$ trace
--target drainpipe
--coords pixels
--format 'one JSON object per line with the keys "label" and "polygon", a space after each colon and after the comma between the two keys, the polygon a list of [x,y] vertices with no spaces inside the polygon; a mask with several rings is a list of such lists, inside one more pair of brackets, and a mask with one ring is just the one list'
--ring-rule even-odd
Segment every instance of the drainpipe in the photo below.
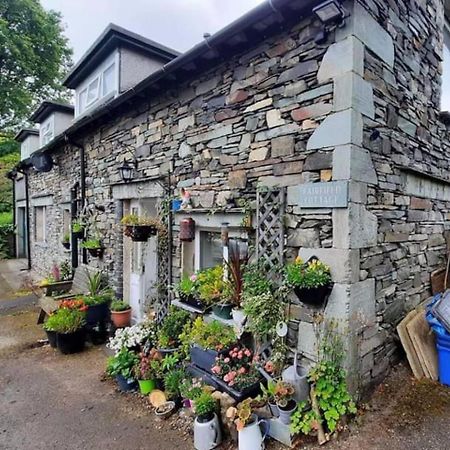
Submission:
{"label": "drainpipe", "polygon": [[[17,231],[16,214],[16,179],[15,177],[11,179],[12,183],[12,203],[13,209],[12,207],[13,213],[13,222],[14,230],[16,231],[15,236],[17,236]],[[14,240],[15,245],[14,246],[14,257],[17,257],[18,251],[18,246],[17,237]]]}
{"label": "drainpipe", "polygon": [[[73,185],[70,191],[71,218],[71,223],[76,219],[78,206],[77,204],[78,198],[78,190],[79,184],[78,182]],[[78,266],[78,239],[74,235],[73,229],[71,225],[71,254],[72,270],[76,269]]]}
{"label": "drainpipe", "polygon": [[[76,142],[71,140],[67,134],[65,136],[65,141],[70,145],[79,149],[80,169],[80,181],[79,185],[80,189],[81,207],[82,212],[86,202],[86,183],[85,160],[85,151],[84,146]],[[82,260],[83,264],[87,264],[87,251],[83,247],[82,254]]]}
{"label": "drainpipe", "polygon": [[[32,267],[31,254],[30,227],[30,219],[29,196],[29,183],[28,174],[26,170],[22,170],[18,169],[18,171],[24,175],[25,185],[25,204],[26,226],[26,235],[27,257],[27,270],[31,270]],[[15,209],[15,204],[14,207]]]}

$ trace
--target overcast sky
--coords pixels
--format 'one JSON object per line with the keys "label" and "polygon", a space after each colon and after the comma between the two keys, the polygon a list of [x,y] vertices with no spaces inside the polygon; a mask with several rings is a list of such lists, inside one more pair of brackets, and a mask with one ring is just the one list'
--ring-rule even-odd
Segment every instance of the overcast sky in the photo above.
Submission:
{"label": "overcast sky", "polygon": [[202,40],[203,33],[208,32],[212,34],[262,2],[264,0],[40,0],[44,7],[61,12],[66,26],[65,34],[69,39],[74,51],[73,61],[77,61],[110,22],[114,23],[174,49],[181,51],[185,51]]}

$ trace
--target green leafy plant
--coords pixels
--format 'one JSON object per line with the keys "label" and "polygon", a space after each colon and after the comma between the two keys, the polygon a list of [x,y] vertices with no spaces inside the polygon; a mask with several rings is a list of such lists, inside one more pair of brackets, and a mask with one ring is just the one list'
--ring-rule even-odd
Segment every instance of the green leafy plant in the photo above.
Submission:
{"label": "green leafy plant", "polygon": [[167,315],[163,321],[161,326],[158,332],[158,343],[161,348],[174,348],[178,346],[180,342],[179,336],[183,331],[185,325],[190,322],[191,318],[189,313],[186,311],[172,307]]}
{"label": "green leafy plant", "polygon": [[285,307],[284,303],[276,296],[270,292],[266,292],[261,294],[253,295],[247,294],[243,296],[242,307],[249,320],[247,322],[246,329],[252,333],[257,340],[262,341],[273,336],[275,332],[276,326],[283,319]]}
{"label": "green leafy plant", "polygon": [[72,223],[72,231],[75,233],[79,233],[84,231],[85,225],[84,221],[81,219],[77,219],[79,220],[74,220]]}
{"label": "green leafy plant", "polygon": [[71,234],[67,233],[63,235],[62,242],[65,243],[70,243],[70,235]]}
{"label": "green leafy plant", "polygon": [[233,328],[225,325],[216,320],[214,320],[208,323],[204,321],[201,317],[197,317],[190,328],[184,331],[180,337],[182,344],[186,344],[188,345],[195,344],[204,349],[209,349],[218,351],[228,347],[236,342],[237,338]]}
{"label": "green leafy plant", "polygon": [[314,259],[308,262],[304,262],[299,256],[295,261],[286,265],[285,270],[285,280],[289,286],[300,288],[315,288],[327,285],[331,283],[330,267],[318,260]]}
{"label": "green leafy plant", "polygon": [[53,331],[58,333],[65,334],[73,333],[77,331],[82,328],[85,324],[85,320],[86,312],[78,309],[60,308],[48,318],[44,325],[44,329],[48,331]]}
{"label": "green leafy plant", "polygon": [[167,372],[172,370],[176,367],[180,360],[180,358],[178,354],[177,353],[173,353],[162,358],[161,363],[162,370]]}
{"label": "green leafy plant", "polygon": [[134,367],[139,363],[139,359],[138,355],[131,351],[125,348],[123,348],[114,356],[108,358],[107,367],[106,371],[108,375],[112,376],[121,375],[128,380],[133,378],[134,374]]}
{"label": "green leafy plant", "polygon": [[133,369],[134,376],[140,380],[155,380],[160,378],[162,372],[160,362],[162,358],[161,354],[154,349],[153,349],[148,353],[141,352],[139,359]]}
{"label": "green leafy plant", "polygon": [[175,291],[181,296],[189,296],[198,294],[197,289],[197,277],[196,275],[192,275],[190,276],[183,276],[180,281],[175,287]]}
{"label": "green leafy plant", "polygon": [[116,300],[113,300],[110,307],[111,311],[118,312],[127,311],[132,308],[131,307],[130,305],[122,300]]}
{"label": "green leafy plant", "polygon": [[169,399],[174,399],[179,398],[181,394],[180,390],[183,379],[186,377],[186,373],[184,369],[180,368],[181,369],[174,369],[167,372],[164,377],[164,386],[166,394]]}
{"label": "green leafy plant", "polygon": [[84,241],[80,244],[81,247],[87,249],[100,249],[102,248],[102,244],[100,239],[96,238],[92,238]]}
{"label": "green leafy plant", "polygon": [[274,291],[276,287],[273,281],[268,277],[267,278],[268,269],[262,260],[258,262],[247,264],[243,273],[243,277],[242,296],[252,296],[264,294],[269,293]]}
{"label": "green leafy plant", "polygon": [[196,415],[200,417],[206,417],[210,416],[215,412],[216,408],[216,400],[213,398],[211,393],[205,390],[203,390],[199,396],[194,399],[194,403],[195,411]]}
{"label": "green leafy plant", "polygon": [[88,287],[90,295],[95,295],[104,294],[108,288],[107,278],[104,273],[100,271],[96,271],[91,273],[90,271],[86,269],[86,274],[88,282]]}
{"label": "green leafy plant", "polygon": [[188,377],[184,379],[180,385],[180,393],[184,399],[195,400],[203,391],[203,385],[201,381],[194,379]]}
{"label": "green leafy plant", "polygon": [[125,226],[148,226],[153,227],[157,229],[161,229],[162,225],[161,221],[157,218],[144,216],[140,216],[135,214],[129,214],[124,216],[121,220],[121,224]]}
{"label": "green leafy plant", "polygon": [[111,302],[111,295],[107,293],[104,294],[83,296],[83,300],[86,305],[89,306],[94,306],[103,304],[107,304]]}
{"label": "green leafy plant", "polygon": [[319,422],[316,414],[310,407],[306,401],[298,403],[295,412],[291,416],[291,420],[290,429],[293,434],[302,434],[306,435],[310,434],[313,430],[317,430]]}
{"label": "green leafy plant", "polygon": [[233,420],[235,424],[238,431],[243,430],[245,426],[251,423],[252,419],[253,407],[252,403],[254,399],[248,398],[237,405],[237,407],[231,407],[226,410],[226,415],[229,419]]}
{"label": "green leafy plant", "polygon": [[198,272],[197,276],[198,290],[200,299],[209,305],[228,302],[230,295],[230,283],[224,280],[224,271],[222,266],[215,266]]}

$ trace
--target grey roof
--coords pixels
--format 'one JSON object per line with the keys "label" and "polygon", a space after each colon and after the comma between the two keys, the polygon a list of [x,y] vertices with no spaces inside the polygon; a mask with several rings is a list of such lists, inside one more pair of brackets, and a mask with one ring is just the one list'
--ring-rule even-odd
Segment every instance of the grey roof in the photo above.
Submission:
{"label": "grey roof", "polygon": [[73,115],[74,111],[74,106],[67,103],[60,102],[47,100],[42,102],[33,114],[31,115],[30,120],[36,123],[42,123],[52,112],[57,111],[68,113]]}
{"label": "grey roof", "polygon": [[186,52],[167,63],[160,69],[154,72],[135,86],[120,95],[109,102],[98,107],[78,120],[39,151],[50,151],[67,140],[67,137],[79,137],[98,122],[107,117],[111,117],[123,110],[135,106],[133,100],[159,92],[172,83],[178,83],[222,62],[251,45],[255,46],[272,34],[279,33],[281,29],[297,23],[302,18],[312,14],[312,8],[322,0],[266,0],[243,16],[204,40]]}
{"label": "grey roof", "polygon": [[23,142],[28,136],[35,135],[39,136],[39,130],[35,129],[27,128],[23,128],[15,135],[14,139],[18,142]]}
{"label": "grey roof", "polygon": [[125,46],[136,50],[159,59],[163,62],[168,62],[181,54],[174,50],[126,29],[114,24],[110,23],[102,33],[74,66],[64,80],[63,85],[69,88],[73,89],[89,75],[102,61],[106,57],[116,48],[120,46]]}

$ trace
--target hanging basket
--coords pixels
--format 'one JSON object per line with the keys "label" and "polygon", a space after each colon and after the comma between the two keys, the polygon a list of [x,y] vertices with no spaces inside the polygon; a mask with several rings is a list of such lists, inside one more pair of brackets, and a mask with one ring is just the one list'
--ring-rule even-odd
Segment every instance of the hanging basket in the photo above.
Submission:
{"label": "hanging basket", "polygon": [[62,242],[63,247],[67,249],[70,249],[70,242]]}
{"label": "hanging basket", "polygon": [[102,258],[104,252],[104,248],[102,247],[98,248],[87,248],[87,250],[92,257],[98,258]]}
{"label": "hanging basket", "polygon": [[137,242],[146,242],[150,236],[156,236],[158,231],[157,227],[149,225],[129,225],[125,227],[124,234],[129,237],[130,237],[132,241]]}
{"label": "hanging basket", "polygon": [[333,284],[329,284],[329,285],[312,288],[294,288],[294,292],[297,296],[300,301],[301,302],[308,306],[319,308],[325,306],[328,300],[328,298],[333,288]]}

